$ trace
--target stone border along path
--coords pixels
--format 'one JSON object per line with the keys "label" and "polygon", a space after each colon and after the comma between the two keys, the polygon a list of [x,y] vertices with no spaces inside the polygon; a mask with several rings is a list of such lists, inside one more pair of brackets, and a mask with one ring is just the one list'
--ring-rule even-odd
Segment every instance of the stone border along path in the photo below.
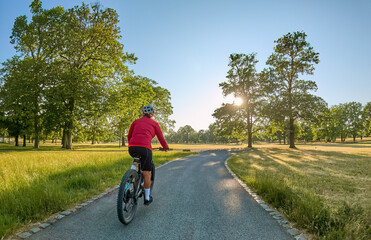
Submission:
{"label": "stone border along path", "polygon": [[39,232],[39,231],[48,227],[52,224],[54,224],[65,217],[74,213],[87,206],[97,200],[101,198],[119,188],[119,185],[116,185],[115,187],[109,188],[104,192],[100,194],[95,196],[88,200],[75,206],[75,207],[69,209],[55,214],[50,217],[42,223],[34,224],[32,226],[29,230],[19,233],[18,233],[14,235],[9,238],[10,240],[14,240],[25,239],[29,237],[33,234]]}
{"label": "stone border along path", "polygon": [[[74,213],[87,206],[91,203],[101,198],[119,188],[119,185],[109,188],[104,192],[100,194],[95,196],[88,200],[75,206],[75,207],[69,209],[55,214],[50,217],[45,221],[37,224],[33,224],[29,230],[15,234],[7,239],[12,240],[27,239],[33,234],[38,232],[48,227],[52,224],[54,224],[65,217],[70,215],[70,214]],[[269,213],[287,232],[297,240],[307,240],[303,233],[301,233],[297,228],[292,228],[289,222],[281,215],[275,210],[271,208],[254,192],[242,181],[238,178],[236,174],[232,172],[232,171],[227,164],[228,161],[233,155],[225,161],[225,166],[229,172],[249,194],[253,197],[255,201]],[[162,167],[171,162],[184,159],[183,157],[165,163],[157,167],[158,168]]]}
{"label": "stone border along path", "polygon": [[291,227],[292,223],[291,225],[280,213],[278,213],[276,209],[274,209],[270,208],[268,204],[267,204],[253,191],[241,180],[238,177],[229,167],[227,163],[230,158],[233,157],[234,153],[232,156],[228,158],[225,162],[225,166],[229,172],[234,178],[235,180],[239,182],[239,183],[260,206],[271,215],[273,219],[274,219],[292,236],[297,240],[306,240],[307,238],[298,229]]}
{"label": "stone border along path", "polygon": [[[54,214],[46,220],[41,223],[34,224],[30,225],[32,227],[25,231],[21,232],[13,235],[8,238],[10,240],[14,240],[25,239],[29,238],[32,234],[36,233],[48,227],[52,224],[56,223],[60,220],[69,215],[76,212],[92,203],[97,200],[114,191],[119,188],[119,185],[116,185],[116,186],[109,188],[104,192],[98,195],[94,196],[90,199],[71,208],[67,210]],[[155,168],[157,168],[157,169],[171,162],[185,159],[182,157],[165,163]]]}

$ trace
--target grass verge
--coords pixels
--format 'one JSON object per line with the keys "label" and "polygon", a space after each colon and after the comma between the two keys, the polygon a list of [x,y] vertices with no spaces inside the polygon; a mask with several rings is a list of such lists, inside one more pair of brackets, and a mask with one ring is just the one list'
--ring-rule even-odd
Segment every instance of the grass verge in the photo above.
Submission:
{"label": "grass verge", "polygon": [[371,239],[371,204],[369,200],[371,195],[371,146],[345,146],[341,144],[313,145],[299,145],[297,149],[290,149],[286,146],[274,145],[262,145],[239,154],[229,159],[228,164],[238,177],[253,189],[266,201],[281,211],[291,221],[296,223],[297,227],[305,229],[317,239]]}
{"label": "grass verge", "polygon": [[[100,193],[109,187],[119,184],[122,176],[131,164],[132,160],[127,152],[117,151],[111,151],[94,148],[89,151],[8,151],[0,152],[0,239],[10,235],[23,226],[35,222],[40,221],[55,213],[69,208],[77,203]],[[154,152],[154,161],[156,166],[177,158],[192,154],[188,152]]]}

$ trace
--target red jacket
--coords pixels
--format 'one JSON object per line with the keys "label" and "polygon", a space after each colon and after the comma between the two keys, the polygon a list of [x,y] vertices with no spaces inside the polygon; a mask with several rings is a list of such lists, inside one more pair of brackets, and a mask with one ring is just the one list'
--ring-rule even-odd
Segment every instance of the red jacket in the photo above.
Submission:
{"label": "red jacket", "polygon": [[145,116],[141,118],[134,121],[131,126],[128,135],[129,148],[131,146],[139,146],[148,148],[152,150],[151,141],[155,136],[156,135],[161,144],[163,148],[168,148],[166,141],[163,136],[161,129],[158,123],[155,121]]}

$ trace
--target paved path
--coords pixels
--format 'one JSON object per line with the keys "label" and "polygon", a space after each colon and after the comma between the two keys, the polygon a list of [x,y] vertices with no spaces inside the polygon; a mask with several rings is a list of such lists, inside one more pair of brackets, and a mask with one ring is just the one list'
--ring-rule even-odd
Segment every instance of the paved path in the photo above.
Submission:
{"label": "paved path", "polygon": [[119,222],[116,212],[116,204],[117,190],[110,194],[98,200],[76,213],[66,217],[42,231],[33,235],[30,239],[79,239],[83,240],[104,239],[195,239],[292,239],[277,222],[272,219],[270,215],[251,198],[233,177],[229,174],[224,165],[224,161],[231,155],[228,151],[206,151],[199,154],[183,158],[169,163],[156,170],[156,180],[153,193],[154,201],[150,206],[139,205],[135,218],[129,225],[125,226]]}

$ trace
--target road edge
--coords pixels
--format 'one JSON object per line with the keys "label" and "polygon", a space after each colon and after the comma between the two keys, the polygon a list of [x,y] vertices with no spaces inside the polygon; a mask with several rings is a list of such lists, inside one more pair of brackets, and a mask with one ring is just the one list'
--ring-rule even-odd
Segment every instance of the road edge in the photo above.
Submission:
{"label": "road edge", "polygon": [[232,153],[230,157],[225,160],[224,164],[226,168],[228,171],[232,176],[244,189],[262,208],[270,214],[272,218],[278,222],[290,236],[297,240],[307,240],[307,237],[301,232],[297,229],[293,227],[291,223],[287,220],[274,208],[272,208],[252,190],[230,169],[228,165],[228,160],[233,157],[236,153]]}

